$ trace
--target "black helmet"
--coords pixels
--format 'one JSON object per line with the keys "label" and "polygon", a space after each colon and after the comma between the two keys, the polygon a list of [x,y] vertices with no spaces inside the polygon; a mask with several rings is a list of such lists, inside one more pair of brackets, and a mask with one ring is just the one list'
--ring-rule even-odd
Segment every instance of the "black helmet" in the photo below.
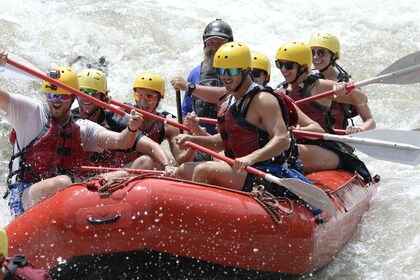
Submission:
{"label": "black helmet", "polygon": [[232,29],[229,24],[224,21],[220,19],[216,19],[208,24],[205,29],[203,35],[203,41],[205,41],[210,38],[215,37],[223,38],[224,39],[228,39],[229,42],[233,41],[233,36]]}

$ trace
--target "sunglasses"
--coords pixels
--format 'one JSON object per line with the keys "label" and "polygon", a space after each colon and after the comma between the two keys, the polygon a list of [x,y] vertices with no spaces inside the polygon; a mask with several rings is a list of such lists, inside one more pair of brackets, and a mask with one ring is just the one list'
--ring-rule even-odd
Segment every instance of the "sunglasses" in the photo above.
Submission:
{"label": "sunglasses", "polygon": [[312,56],[314,57],[316,55],[320,58],[324,57],[326,53],[326,50],[322,49],[318,49],[316,50],[312,50]]}
{"label": "sunglasses", "polygon": [[260,77],[262,72],[263,72],[263,70],[257,69],[253,70],[251,70],[251,74],[253,78],[258,78]]}
{"label": "sunglasses", "polygon": [[283,69],[283,67],[287,70],[292,70],[294,66],[295,62],[291,61],[284,61],[276,60],[275,63],[277,68],[281,70],[282,67]]}
{"label": "sunglasses", "polygon": [[50,93],[46,93],[47,100],[48,102],[59,103],[57,102],[67,103],[73,100],[73,96],[69,94],[62,94]]}
{"label": "sunglasses", "polygon": [[148,94],[144,94],[135,92],[134,94],[134,98],[137,102],[138,101],[142,99],[143,99],[147,102],[152,102],[155,98],[158,95]]}
{"label": "sunglasses", "polygon": [[240,68],[214,68],[216,69],[216,73],[220,76],[235,76],[239,75],[242,71],[242,69]]}
{"label": "sunglasses", "polygon": [[[84,88],[81,88],[80,91],[86,94],[95,98],[100,99],[101,95],[101,92],[97,90]],[[81,98],[83,98],[82,96]]]}

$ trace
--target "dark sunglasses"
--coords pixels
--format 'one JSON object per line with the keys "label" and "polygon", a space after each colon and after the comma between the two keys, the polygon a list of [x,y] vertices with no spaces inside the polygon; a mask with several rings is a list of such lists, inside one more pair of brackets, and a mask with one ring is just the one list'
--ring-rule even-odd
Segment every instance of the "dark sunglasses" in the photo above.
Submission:
{"label": "dark sunglasses", "polygon": [[[97,90],[84,88],[81,88],[80,91],[95,98],[99,99],[101,95],[101,92]],[[83,98],[82,96],[81,98]]]}
{"label": "dark sunglasses", "polygon": [[73,100],[73,96],[69,94],[64,94],[48,93],[48,92],[44,94],[46,94],[47,100],[49,102],[56,103],[60,102],[65,103],[67,103]]}
{"label": "dark sunglasses", "polygon": [[275,63],[277,68],[280,69],[284,67],[287,70],[292,70],[294,66],[295,62],[291,61],[284,61],[276,60]]}
{"label": "dark sunglasses", "polygon": [[326,50],[322,49],[318,49],[316,50],[312,50],[312,55],[314,58],[315,54],[320,58],[324,57],[326,53]]}
{"label": "dark sunglasses", "polygon": [[240,74],[242,70],[241,68],[216,68],[216,73],[221,76],[236,76]]}

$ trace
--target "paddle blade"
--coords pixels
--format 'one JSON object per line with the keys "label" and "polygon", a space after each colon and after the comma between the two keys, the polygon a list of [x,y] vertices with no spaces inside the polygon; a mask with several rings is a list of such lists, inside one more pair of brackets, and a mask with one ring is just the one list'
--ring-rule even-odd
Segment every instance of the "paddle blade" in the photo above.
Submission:
{"label": "paddle blade", "polygon": [[327,194],[321,189],[315,186],[297,179],[289,178],[279,178],[274,176],[270,174],[266,174],[265,179],[272,182],[277,184],[286,188],[293,193],[299,196],[300,198],[314,206],[323,210],[333,216],[336,216],[336,210]]}
{"label": "paddle blade", "polygon": [[392,64],[376,76],[390,76],[385,79],[380,81],[381,83],[390,84],[412,84],[420,82],[420,51],[413,53],[408,55],[400,59]]}
{"label": "paddle blade", "polygon": [[[9,64],[7,64],[2,68],[0,70],[0,76],[16,79],[23,80],[42,81],[42,80],[32,75],[13,66]],[[43,74],[41,70],[38,69],[32,64],[26,60],[20,57],[10,53],[9,52],[8,57],[16,61],[33,69],[35,69],[39,72]]]}
{"label": "paddle blade", "polygon": [[366,154],[378,159],[416,166],[416,165],[420,164],[420,132],[416,131],[409,131],[386,129],[378,129],[374,130],[370,130],[354,134],[354,137],[358,137],[366,139],[365,141],[358,143],[352,142],[351,145],[358,150]]}

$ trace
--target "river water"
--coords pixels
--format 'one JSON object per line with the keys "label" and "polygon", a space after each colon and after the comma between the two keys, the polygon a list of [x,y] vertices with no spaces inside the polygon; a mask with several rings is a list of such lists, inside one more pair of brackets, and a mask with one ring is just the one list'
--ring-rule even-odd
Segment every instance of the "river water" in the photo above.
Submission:
{"label": "river water", "polygon": [[[358,81],[373,77],[395,61],[406,55],[420,50],[420,14],[416,0],[391,1],[387,0],[354,0],[349,4],[345,1],[326,0],[322,1],[306,0],[227,1],[217,0],[212,2],[176,0],[144,1],[98,0],[46,1],[0,0],[0,47],[28,60],[43,71],[51,66],[72,64],[77,71],[89,64],[101,66],[108,74],[109,88],[113,97],[120,101],[131,101],[131,88],[135,77],[144,70],[159,73],[168,81],[174,75],[187,76],[190,70],[200,62],[202,57],[202,46],[201,37],[206,24],[217,17],[224,19],[232,26],[235,39],[246,43],[252,50],[264,53],[271,58],[272,65],[271,85],[275,86],[284,79],[274,65],[274,58],[277,48],[286,41],[308,41],[311,35],[318,32],[328,31],[338,36],[342,46],[340,64]],[[365,215],[355,235],[334,262],[312,277],[315,279],[420,279],[420,221],[418,213],[420,209],[419,167],[399,164],[380,160],[359,153],[373,174],[379,174],[383,178],[373,199],[371,210]],[[373,84],[364,87],[378,128],[410,130],[420,128],[420,116],[418,112],[420,85],[395,85]],[[0,141],[0,192],[4,192],[10,148],[8,141],[9,125],[0,117],[1,136]],[[39,82],[0,78],[0,86],[12,92],[41,98]],[[167,86],[167,92],[160,108],[176,113],[174,90]],[[10,221],[6,200],[0,199],[0,226],[6,226]]]}

